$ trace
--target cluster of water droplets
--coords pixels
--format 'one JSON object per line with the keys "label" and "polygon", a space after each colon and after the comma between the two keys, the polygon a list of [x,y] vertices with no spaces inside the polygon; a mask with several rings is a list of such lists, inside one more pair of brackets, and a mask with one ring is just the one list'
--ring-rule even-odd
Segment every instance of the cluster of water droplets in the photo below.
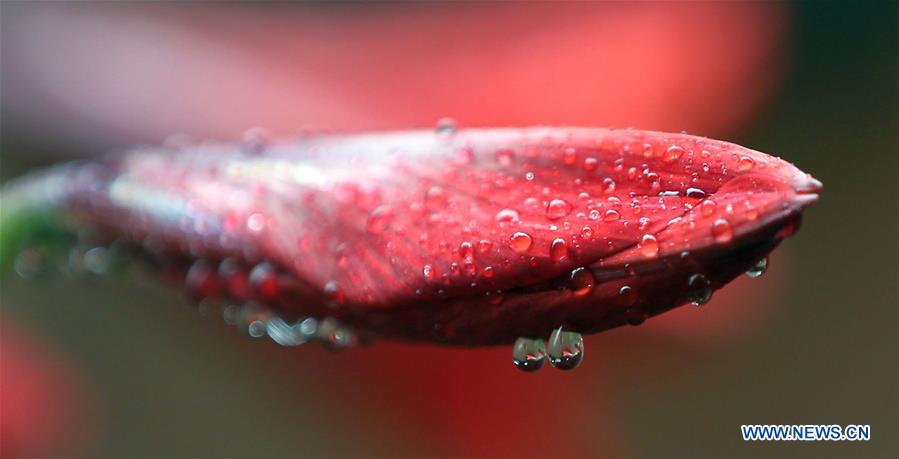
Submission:
{"label": "cluster of water droplets", "polygon": [[539,370],[547,359],[554,368],[562,370],[571,370],[577,368],[583,360],[584,350],[583,338],[580,333],[565,330],[562,326],[552,332],[547,343],[538,338],[518,338],[513,346],[513,364],[519,369],[526,372],[533,372]]}

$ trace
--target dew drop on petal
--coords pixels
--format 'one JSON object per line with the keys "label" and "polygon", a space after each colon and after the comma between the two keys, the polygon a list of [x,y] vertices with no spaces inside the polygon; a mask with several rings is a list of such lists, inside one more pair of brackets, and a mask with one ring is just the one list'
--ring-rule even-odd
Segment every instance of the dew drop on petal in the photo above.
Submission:
{"label": "dew drop on petal", "polygon": [[768,258],[763,258],[757,262],[753,267],[746,271],[746,275],[751,278],[757,278],[761,276],[766,272],[768,265]]}
{"label": "dew drop on petal", "polygon": [[591,239],[593,236],[593,231],[591,227],[589,226],[585,226],[581,229],[580,236],[582,239],[587,240]]}
{"label": "dew drop on petal", "polygon": [[552,241],[550,248],[550,256],[553,261],[559,262],[567,259],[568,255],[568,249],[564,239],[560,238],[557,238]]}
{"label": "dew drop on petal", "polygon": [[522,232],[516,232],[511,236],[510,241],[510,248],[516,252],[523,253],[528,251],[532,244],[532,239],[530,235],[526,233]]}
{"label": "dew drop on petal", "polygon": [[343,292],[340,287],[337,281],[332,280],[327,282],[324,286],[323,291],[328,299],[337,303],[343,303],[345,297]]}
{"label": "dew drop on petal", "polygon": [[279,293],[279,288],[276,268],[271,264],[263,262],[258,264],[250,271],[249,278],[249,284],[252,290],[258,298],[267,301],[275,300]]}
{"label": "dew drop on petal", "polygon": [[266,220],[265,216],[260,213],[252,213],[247,219],[247,228],[251,231],[255,232],[259,232],[263,230],[266,225]]}
{"label": "dew drop on petal", "polygon": [[469,259],[473,257],[474,252],[473,245],[469,242],[464,242],[460,244],[459,251],[460,256],[464,259]]}
{"label": "dew drop on petal", "polygon": [[423,275],[426,280],[429,281],[433,281],[436,277],[436,272],[432,266],[430,265],[425,265],[422,270]]}
{"label": "dew drop on petal", "polygon": [[700,211],[702,215],[707,217],[712,215],[715,213],[717,205],[712,199],[705,199],[700,205]]}
{"label": "dew drop on petal", "polygon": [[185,278],[185,288],[189,294],[198,299],[208,298],[216,296],[220,293],[220,281],[215,268],[210,262],[201,259],[194,262],[187,271]]}
{"label": "dew drop on petal", "polygon": [[512,209],[501,209],[495,216],[495,220],[500,223],[507,222],[505,223],[516,221],[520,218],[518,212]]}
{"label": "dew drop on petal", "polygon": [[502,166],[507,167],[511,165],[514,159],[514,154],[511,150],[507,149],[502,149],[496,152],[496,161]]}
{"label": "dew drop on petal", "polygon": [[566,370],[571,370],[577,368],[583,360],[584,348],[583,339],[580,333],[565,331],[560,327],[553,331],[547,344],[547,352],[551,365],[557,369]]}
{"label": "dew drop on petal", "polygon": [[693,274],[688,281],[688,286],[686,294],[687,299],[695,306],[699,306],[706,303],[711,299],[713,291],[709,280],[703,274]]}
{"label": "dew drop on petal", "polygon": [[692,188],[687,188],[685,192],[685,195],[690,198],[704,198],[706,195],[705,191],[699,188],[691,187]]}
{"label": "dew drop on petal", "polygon": [[655,236],[648,234],[644,234],[641,239],[637,246],[639,251],[644,257],[648,258],[652,258],[657,256],[659,252],[659,243]]}
{"label": "dew drop on petal", "polygon": [[547,207],[546,214],[547,218],[554,220],[567,216],[572,210],[572,206],[566,201],[562,199],[554,199],[549,202]]}
{"label": "dew drop on petal", "polygon": [[751,170],[754,166],[754,162],[751,158],[743,156],[745,157],[741,157],[738,163],[738,171],[745,172]]}
{"label": "dew drop on petal", "polygon": [[619,220],[620,216],[619,212],[613,209],[608,209],[603,216],[603,220],[607,222],[609,222]]}
{"label": "dew drop on petal", "polygon": [[439,136],[451,136],[456,132],[457,128],[457,124],[455,120],[449,117],[445,117],[438,120],[436,124],[435,133]]}
{"label": "dew drop on petal", "polygon": [[733,232],[730,223],[726,219],[720,218],[713,222],[711,229],[714,238],[716,242],[721,243],[726,243],[730,241],[733,236]]}
{"label": "dew drop on petal", "polygon": [[678,159],[682,156],[685,151],[682,147],[675,145],[671,145],[673,146],[668,147],[663,155],[662,160],[664,162],[672,162]]}
{"label": "dew drop on petal", "polygon": [[375,234],[381,233],[388,227],[394,216],[392,208],[388,206],[379,206],[373,210],[369,217],[367,227],[368,231]]}
{"label": "dew drop on petal", "polygon": [[580,267],[573,270],[570,274],[570,278],[571,288],[574,295],[580,297],[588,295],[594,287],[596,283],[596,279],[590,270],[584,267]]}
{"label": "dew drop on petal", "polygon": [[545,342],[541,339],[518,338],[513,346],[513,363],[519,369],[526,372],[533,372],[538,370],[542,367],[545,360],[546,352]]}
{"label": "dew drop on petal", "polygon": [[567,165],[572,165],[576,162],[577,158],[577,154],[575,148],[567,148],[563,153],[563,163]]}
{"label": "dew drop on petal", "polygon": [[584,160],[583,165],[583,169],[588,172],[595,171],[598,166],[598,160],[594,157],[589,157]]}
{"label": "dew drop on petal", "polygon": [[636,292],[633,288],[628,285],[625,285],[620,288],[618,293],[619,297],[618,302],[623,305],[628,306],[632,305],[636,302],[637,298]]}

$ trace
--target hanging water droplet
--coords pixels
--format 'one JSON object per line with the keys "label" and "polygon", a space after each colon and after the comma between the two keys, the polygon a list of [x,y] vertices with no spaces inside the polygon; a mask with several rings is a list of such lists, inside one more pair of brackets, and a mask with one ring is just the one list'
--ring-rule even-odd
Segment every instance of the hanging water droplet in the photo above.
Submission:
{"label": "hanging water droplet", "polygon": [[297,346],[306,342],[308,338],[300,329],[300,321],[292,325],[286,323],[281,317],[274,317],[266,323],[266,332],[271,339],[278,344],[284,346]]}
{"label": "hanging water droplet", "polygon": [[435,131],[438,136],[444,137],[453,135],[457,129],[457,124],[455,120],[449,117],[445,117],[438,120],[436,124]]}
{"label": "hanging water droplet", "polygon": [[278,281],[276,269],[273,265],[264,262],[258,264],[250,271],[249,278],[249,285],[256,297],[264,301],[272,301],[277,298],[279,291]]}
{"label": "hanging water droplet", "polygon": [[218,268],[218,275],[224,284],[225,291],[230,297],[240,300],[246,300],[249,295],[248,275],[244,266],[237,258],[226,258],[220,264]]}
{"label": "hanging water droplet", "polygon": [[519,253],[523,253],[528,251],[532,244],[532,239],[530,235],[526,233],[522,232],[516,232],[511,236],[510,241],[510,246],[514,251]]}
{"label": "hanging water droplet", "polygon": [[220,284],[216,269],[210,262],[201,259],[194,262],[187,271],[185,278],[185,288],[189,294],[198,300],[217,296],[220,292]]}
{"label": "hanging water droplet", "polygon": [[566,370],[571,370],[579,366],[583,359],[584,350],[583,339],[580,333],[565,331],[560,327],[552,332],[547,345],[547,352],[551,365],[557,369]]}
{"label": "hanging water droplet", "polygon": [[19,276],[24,279],[31,280],[41,277],[48,273],[49,269],[49,253],[44,247],[29,247],[18,253],[14,261],[14,269]]}
{"label": "hanging water droplet", "polygon": [[554,220],[567,216],[572,210],[572,206],[566,201],[562,199],[554,199],[549,202],[547,207],[546,214],[547,218]]}
{"label": "hanging water droplet", "polygon": [[706,303],[711,299],[713,291],[709,280],[703,274],[693,274],[688,281],[688,288],[686,294],[687,299],[695,306],[699,306]]}
{"label": "hanging water droplet", "polygon": [[543,365],[546,354],[546,348],[543,339],[518,338],[513,346],[513,363],[519,369],[526,372],[533,372],[539,370]]}
{"label": "hanging water droplet", "polygon": [[761,276],[766,272],[768,265],[768,258],[763,258],[757,262],[753,267],[746,271],[746,275],[751,278],[757,278]]}
{"label": "hanging water droplet", "polygon": [[267,321],[258,319],[257,319],[250,322],[247,327],[247,331],[250,336],[254,338],[259,338],[266,334],[267,328]]}

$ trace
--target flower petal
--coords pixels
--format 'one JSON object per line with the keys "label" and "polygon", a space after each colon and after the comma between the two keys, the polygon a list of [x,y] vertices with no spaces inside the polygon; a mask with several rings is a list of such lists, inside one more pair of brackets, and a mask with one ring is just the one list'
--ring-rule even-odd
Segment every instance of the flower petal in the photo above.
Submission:
{"label": "flower petal", "polygon": [[271,281],[266,291],[256,289],[255,297],[288,312],[317,315],[332,313],[348,323],[389,336],[464,344],[510,343],[518,336],[542,336],[562,324],[585,333],[637,322],[720,287],[769,253],[784,236],[791,234],[802,210],[816,199],[820,183],[787,162],[737,145],[693,136],[644,131],[571,128],[491,129],[458,131],[447,125],[437,130],[348,136],[312,137],[272,145],[257,137],[240,146],[207,144],[183,149],[139,149],[96,166],[71,169],[66,203],[81,219],[138,242],[150,236],[164,241],[168,252],[216,261],[235,256],[248,266],[266,261],[265,267],[251,271]]}

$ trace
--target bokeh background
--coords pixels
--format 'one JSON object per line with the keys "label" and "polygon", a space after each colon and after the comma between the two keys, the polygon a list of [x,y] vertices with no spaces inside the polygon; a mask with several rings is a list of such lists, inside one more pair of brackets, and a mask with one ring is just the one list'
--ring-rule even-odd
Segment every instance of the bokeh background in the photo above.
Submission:
{"label": "bokeh background", "polygon": [[[238,138],[247,127],[264,126],[280,137],[307,131],[423,127],[449,115],[465,126],[559,124],[634,127],[709,135],[780,155],[825,182],[823,198],[807,212],[803,229],[776,252],[765,277],[737,280],[702,308],[681,308],[641,325],[587,337],[585,363],[576,371],[523,374],[512,367],[508,348],[463,350],[382,342],[336,355],[314,346],[287,349],[243,335],[214,314],[201,315],[174,290],[138,280],[60,279],[28,283],[6,275],[0,293],[0,447],[3,456],[213,457],[330,456],[446,457],[689,456],[897,457],[897,325],[897,152],[899,3],[482,3],[384,4],[76,3],[7,1],[0,4],[0,177],[3,181],[42,165],[162,140],[175,132],[198,138]],[[743,443],[738,426],[749,423],[871,424],[873,440],[866,443]]]}

